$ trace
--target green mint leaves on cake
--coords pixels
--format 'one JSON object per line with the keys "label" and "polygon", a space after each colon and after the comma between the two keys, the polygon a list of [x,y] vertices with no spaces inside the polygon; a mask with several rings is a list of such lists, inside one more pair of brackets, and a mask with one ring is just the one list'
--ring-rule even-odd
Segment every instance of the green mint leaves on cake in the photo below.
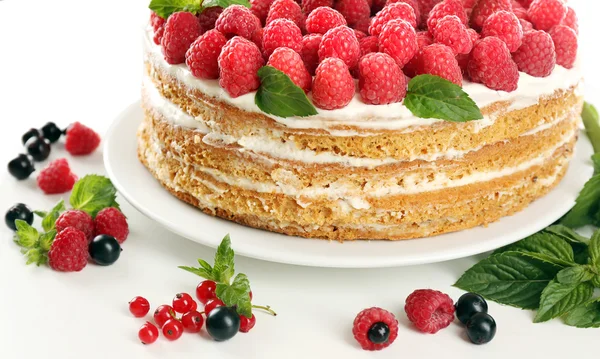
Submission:
{"label": "green mint leaves on cake", "polygon": [[255,95],[255,103],[263,112],[284,118],[295,116],[302,117],[316,115],[317,111],[306,95],[304,91],[299,87],[283,72],[271,66],[264,66],[258,70],[258,75],[261,80],[261,84]]}
{"label": "green mint leaves on cake", "polygon": [[181,11],[188,11],[196,14],[199,13],[206,8],[219,6],[220,7],[225,8],[231,5],[238,4],[250,8],[250,4],[248,0],[170,0],[152,0],[150,3],[149,8],[159,16],[166,20],[173,13]]}
{"label": "green mint leaves on cake", "polygon": [[423,118],[432,118],[455,122],[463,122],[482,119],[483,115],[477,105],[461,87],[447,80],[437,76],[431,75],[420,75],[411,79],[408,85],[408,90],[404,100],[404,104],[415,116]]}

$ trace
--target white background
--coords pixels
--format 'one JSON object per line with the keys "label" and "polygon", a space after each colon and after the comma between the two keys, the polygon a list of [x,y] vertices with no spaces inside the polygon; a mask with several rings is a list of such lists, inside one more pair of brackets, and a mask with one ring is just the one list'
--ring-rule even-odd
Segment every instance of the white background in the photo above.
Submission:
{"label": "white background", "polygon": [[[548,357],[595,356],[599,330],[583,330],[567,327],[558,320],[544,324],[532,324],[533,313],[490,303],[490,312],[498,321],[498,333],[494,342],[480,347],[469,344],[460,325],[455,324],[435,335],[420,334],[410,327],[403,312],[404,299],[416,288],[437,288],[457,299],[462,292],[450,285],[481,257],[407,268],[371,270],[344,270],[309,268],[268,263],[237,257],[237,268],[250,276],[256,304],[271,304],[281,314],[275,318],[257,312],[257,326],[248,334],[240,334],[227,343],[214,343],[204,335],[185,334],[179,341],[172,343],[162,339],[150,346],[142,346],[137,339],[137,330],[143,321],[128,314],[127,301],[137,294],[147,297],[153,307],[169,302],[175,293],[185,291],[192,293],[199,279],[178,269],[176,265],[193,265],[197,257],[212,259],[212,250],[173,235],[144,217],[122,200],[122,208],[129,218],[131,233],[118,264],[105,268],[89,265],[83,272],[71,274],[57,273],[45,267],[25,266],[18,249],[11,241],[11,233],[1,224],[0,236],[0,358],[330,358],[369,358],[448,357],[519,358],[531,355]],[[20,136],[28,127],[40,127],[49,120],[64,126],[79,120],[103,134],[116,114],[138,98],[142,70],[141,29],[147,17],[147,0],[66,1],[6,0],[0,2],[0,163],[6,163],[22,151]],[[351,328],[354,317],[361,309],[371,306],[381,306],[395,313],[401,323],[398,338],[390,348],[378,353],[362,352],[352,337]],[[599,80],[597,40],[598,12],[600,8],[596,2],[571,0],[571,4],[578,9],[581,26],[581,38],[588,90]],[[0,173],[0,213],[16,202],[24,202],[37,209],[49,209],[61,196],[42,196],[33,179],[17,183],[3,169]],[[77,174],[103,173],[102,155],[99,151],[92,156],[68,159]],[[61,144],[53,146],[52,159],[66,156]],[[588,95],[588,100],[598,102],[598,98]]]}

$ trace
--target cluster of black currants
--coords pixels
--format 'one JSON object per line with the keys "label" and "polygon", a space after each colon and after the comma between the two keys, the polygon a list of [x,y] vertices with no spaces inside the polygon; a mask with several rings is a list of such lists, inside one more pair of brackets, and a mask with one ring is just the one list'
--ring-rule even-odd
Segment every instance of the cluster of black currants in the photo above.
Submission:
{"label": "cluster of black currants", "polygon": [[32,128],[22,135],[22,142],[26,149],[27,154],[20,154],[14,159],[9,162],[8,167],[9,173],[18,180],[23,180],[28,178],[35,170],[33,160],[38,162],[46,160],[49,157],[51,149],[50,145],[60,139],[64,132],[53,122],[49,122],[40,129]]}
{"label": "cluster of black currants", "polygon": [[488,314],[488,305],[484,298],[475,293],[466,293],[460,297],[455,305],[456,311],[456,315],[460,322],[466,326],[468,336],[472,343],[477,344],[484,344],[489,342],[494,338],[496,331],[496,323],[493,317]]}

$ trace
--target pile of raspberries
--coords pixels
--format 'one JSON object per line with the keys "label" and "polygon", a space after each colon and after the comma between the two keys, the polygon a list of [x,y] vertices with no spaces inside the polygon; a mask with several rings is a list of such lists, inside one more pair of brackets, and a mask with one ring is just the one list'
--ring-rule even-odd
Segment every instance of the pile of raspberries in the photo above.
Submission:
{"label": "pile of raspberries", "polygon": [[171,64],[186,63],[193,75],[202,79],[219,79],[219,84],[234,98],[257,90],[261,82],[256,72],[264,65],[272,66],[287,74],[294,83],[312,97],[313,104],[321,109],[331,110],[345,107],[355,95],[357,86],[363,103],[376,105],[400,102],[405,97],[409,78],[422,74],[437,75],[462,87],[463,79],[482,84],[493,90],[512,92],[518,87],[519,71],[535,77],[549,76],[557,64],[569,69],[575,65],[578,43],[578,22],[575,12],[561,0],[304,0],[250,0],[251,9],[235,4],[224,9],[217,7],[208,8],[197,15],[187,12],[175,12],[166,21],[153,13],[151,17],[155,43],[160,44],[166,61]]}

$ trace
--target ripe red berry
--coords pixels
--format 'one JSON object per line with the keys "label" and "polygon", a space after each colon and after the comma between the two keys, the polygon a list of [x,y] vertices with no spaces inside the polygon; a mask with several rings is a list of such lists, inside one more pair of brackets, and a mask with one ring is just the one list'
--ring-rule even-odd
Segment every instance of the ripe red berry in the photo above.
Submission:
{"label": "ripe red berry", "polygon": [[350,68],[355,66],[358,62],[360,51],[358,40],[352,30],[346,26],[340,26],[328,31],[322,38],[318,52],[319,58],[321,62],[327,58],[339,58]]}
{"label": "ripe red berry", "polygon": [[46,194],[58,194],[67,192],[71,190],[77,180],[77,176],[72,172],[66,159],[62,158],[51,162],[46,168],[41,171],[37,178],[37,183],[40,189]]}
{"label": "ripe red berry", "polygon": [[310,91],[310,88],[312,84],[312,77],[307,70],[299,54],[291,49],[284,47],[280,47],[275,50],[270,57],[267,65],[275,68],[287,74],[294,83],[295,84],[306,92]]}
{"label": "ripe red berry", "polygon": [[112,207],[107,207],[98,212],[94,221],[95,229],[95,236],[105,234],[114,237],[121,244],[126,240],[129,234],[129,230],[127,220],[124,214],[116,208]]}
{"label": "ripe red berry", "polygon": [[97,149],[101,141],[100,136],[90,128],[78,122],[76,122],[67,129],[65,144],[65,148],[70,154],[75,156],[91,154],[93,152]]}
{"label": "ripe red berry", "polygon": [[394,3],[384,7],[373,19],[369,27],[369,34],[375,36],[379,36],[386,24],[393,20],[405,20],[413,28],[413,32],[417,24],[415,13],[411,6],[405,3]]}
{"label": "ripe red berry", "polygon": [[183,324],[179,320],[175,319],[169,319],[163,324],[162,329],[163,335],[169,340],[173,341],[179,339],[183,333],[184,329]]}
{"label": "ripe red berry", "polygon": [[308,33],[312,33],[325,34],[329,30],[339,26],[347,25],[345,17],[337,11],[329,7],[320,7],[313,10],[308,16],[306,20],[306,29]]}
{"label": "ripe red berry", "polygon": [[566,15],[561,24],[569,27],[574,30],[577,35],[579,32],[579,28],[577,15],[573,9],[569,7]]}
{"label": "ripe red berry", "polygon": [[334,4],[334,0],[302,0],[301,3],[301,7],[304,14],[308,15],[317,8],[320,7],[326,7],[333,8]]}
{"label": "ripe red berry", "polygon": [[526,31],[534,30],[533,24],[532,24],[528,21],[527,20],[519,19],[519,21],[523,30],[523,33],[528,32]]}
{"label": "ripe red berry", "polygon": [[260,79],[257,74],[258,70],[264,65],[264,59],[258,46],[249,40],[242,37],[236,36],[229,40],[223,48],[218,60],[220,71],[219,85],[227,91],[230,96],[235,98],[255,90],[260,86]]}
{"label": "ripe red berry", "polygon": [[58,233],[62,232],[65,228],[71,227],[75,228],[81,231],[85,234],[88,241],[92,240],[94,236],[94,222],[91,216],[85,212],[80,210],[69,210],[62,213],[58,218],[55,223],[55,228]]}
{"label": "ripe red berry", "polygon": [[216,298],[215,299],[209,300],[205,305],[204,309],[205,315],[208,315],[214,309],[218,307],[221,307],[225,305],[220,299]]}
{"label": "ripe red berry", "polygon": [[307,69],[311,75],[315,75],[315,71],[319,63],[318,51],[323,35],[319,34],[308,34],[303,37],[301,55],[301,57]]}
{"label": "ripe red berry", "polygon": [[343,61],[337,58],[331,57],[322,61],[317,68],[312,88],[313,101],[316,106],[323,109],[331,110],[345,107],[353,99],[355,92],[355,84],[347,66]]}
{"label": "ripe red berry", "polygon": [[346,20],[349,26],[353,27],[359,22],[369,18],[371,14],[370,6],[367,0],[339,0],[335,2],[335,9],[341,13]]}
{"label": "ripe red berry", "polygon": [[[415,13],[417,21],[417,23],[420,23],[421,15],[420,6],[418,0],[387,0],[385,5],[387,5],[398,2],[406,3],[412,7]],[[437,0],[440,1],[442,0]]]}
{"label": "ripe red berry", "polygon": [[223,46],[226,44],[227,40],[224,35],[217,30],[213,29],[205,33],[193,42],[186,54],[186,63],[193,75],[198,78],[205,79],[217,79],[219,75],[218,60],[219,55]]}
{"label": "ripe red berry", "polygon": [[433,44],[433,39],[431,35],[428,31],[421,31],[417,33],[417,38],[418,50],[411,60],[406,64],[402,70],[406,76],[413,77],[417,75],[417,67],[421,60],[422,49],[426,46]]}
{"label": "ripe red berry", "polygon": [[517,65],[519,70],[535,77],[544,77],[549,76],[552,72],[556,63],[556,54],[554,44],[549,34],[540,30],[532,30],[524,34],[521,47],[513,54],[513,58]]}
{"label": "ripe red berry", "polygon": [[162,26],[155,31],[153,38],[153,42],[157,45],[161,45],[161,43],[164,33],[164,26]]}
{"label": "ripe red berry", "polygon": [[162,328],[165,323],[169,320],[177,317],[174,310],[171,306],[167,305],[160,305],[155,311],[153,315],[154,320],[158,327]]}
{"label": "ripe red berry", "polygon": [[135,296],[129,303],[129,311],[136,317],[143,317],[148,313],[150,309],[150,305],[147,299],[144,298],[140,296]]}
{"label": "ripe red berry", "polygon": [[419,5],[419,9],[421,14],[421,18],[419,22],[423,24],[427,21],[429,14],[435,5],[436,5],[442,1],[443,0],[417,0],[417,1]]}
{"label": "ripe red berry", "polygon": [[503,10],[511,12],[512,8],[511,0],[479,0],[475,5],[472,12],[471,17],[471,23],[472,27],[477,29],[481,29],[485,21],[490,16],[495,12]]}
{"label": "ripe red berry", "polygon": [[271,22],[277,19],[287,19],[293,21],[301,30],[305,29],[305,16],[297,2],[293,0],[276,0],[271,4],[266,21],[267,26]]}
{"label": "ripe red berry", "polygon": [[486,37],[476,43],[472,51],[470,60],[468,64],[468,73],[472,81],[480,83],[494,90],[505,91],[510,92],[516,90],[518,84],[519,74],[517,66],[511,58],[509,49],[504,42],[496,37]]}
{"label": "ripe red berry", "polygon": [[556,63],[559,65],[569,69],[573,68],[576,60],[578,47],[578,38],[576,32],[570,27],[563,25],[559,25],[552,28],[549,33],[555,45],[556,56]]}
{"label": "ripe red berry", "polygon": [[240,315],[240,326],[239,331],[243,333],[247,333],[248,332],[255,326],[256,322],[256,317],[252,314],[251,318],[248,318],[242,315]]}
{"label": "ripe red berry", "polygon": [[523,30],[520,21],[513,13],[506,11],[499,11],[488,17],[488,18],[484,23],[482,31],[482,37],[495,36],[505,42],[510,52],[514,52],[521,46],[523,35]]}
{"label": "ripe red berry", "polygon": [[198,18],[190,12],[177,12],[168,17],[166,24],[163,37],[161,42],[162,46],[162,51],[166,61],[170,64],[179,64],[185,62],[185,55],[190,46],[202,32]]}
{"label": "ripe red berry", "polygon": [[354,25],[354,30],[359,31],[360,31],[365,34],[365,36],[369,34],[369,28],[371,24],[373,18],[367,18],[360,21]]}
{"label": "ripe red berry", "polygon": [[198,15],[198,19],[200,26],[202,34],[206,32],[215,28],[215,25],[218,18],[223,11],[223,8],[216,6],[214,7],[210,7],[205,9]]}
{"label": "ripe red berry", "polygon": [[415,291],[406,298],[405,311],[409,319],[419,331],[433,334],[450,325],[454,320],[454,314],[455,310],[454,303],[449,296],[441,292],[429,289],[424,289]]}
{"label": "ripe red berry", "polygon": [[441,77],[462,87],[462,72],[454,54],[450,48],[441,44],[433,44],[423,48],[419,56],[416,69],[417,74],[428,74]]}
{"label": "ripe red berry", "polygon": [[160,28],[165,26],[166,20],[158,15],[154,12],[151,12],[150,21],[150,23],[154,31],[156,31]]}
{"label": "ripe red berry", "polygon": [[372,351],[381,350],[387,347],[393,343],[397,337],[398,331],[398,321],[392,313],[380,308],[374,307],[362,311],[357,315],[354,321],[352,330],[354,337],[364,350],[368,350]]}
{"label": "ripe red berry", "polygon": [[389,55],[396,61],[397,65],[401,68],[414,57],[418,50],[418,44],[415,30],[410,24],[402,20],[392,20],[385,25],[379,37],[379,50]]}
{"label": "ripe red berry", "polygon": [[247,7],[240,5],[231,5],[224,9],[224,10],[219,16],[215,24],[215,29],[219,31],[228,38],[235,36],[240,36],[245,38],[251,40],[253,34],[257,29],[261,27],[260,21]]}
{"label": "ripe red berry", "polygon": [[371,53],[378,52],[379,52],[379,48],[378,37],[374,36],[368,36],[359,40],[360,54],[361,59],[364,55]]}
{"label": "ripe red berry", "polygon": [[172,306],[175,311],[179,313],[186,313],[190,311],[193,305],[194,300],[193,299],[189,294],[185,293],[179,293],[174,296],[172,303]]}
{"label": "ripe red berry", "polygon": [[561,0],[534,0],[531,4],[527,12],[529,19],[534,25],[536,29],[546,31],[550,30],[553,27],[560,24],[566,16],[568,11],[565,1]]}
{"label": "ripe red berry", "polygon": [[159,332],[156,326],[149,322],[147,322],[143,325],[142,325],[138,332],[138,337],[141,342],[146,345],[154,343],[158,338],[159,336]]}
{"label": "ripe red berry", "polygon": [[285,19],[276,19],[268,24],[264,29],[262,43],[264,55],[268,58],[277,48],[286,47],[291,49],[299,53],[302,48],[302,32],[291,20]]}
{"label": "ripe red berry", "polygon": [[196,296],[199,301],[204,305],[209,301],[216,298],[215,289],[216,291],[216,282],[209,280],[204,281],[200,282],[196,289]]}
{"label": "ripe red berry", "polygon": [[364,103],[376,105],[387,104],[399,102],[405,97],[407,84],[405,76],[395,62],[389,55],[382,53],[369,53],[361,58],[358,65],[359,71],[359,92]]}
{"label": "ripe red berry", "polygon": [[268,13],[270,7],[273,1],[274,0],[250,0],[251,8],[250,8],[253,14],[260,20],[261,24],[264,24],[266,20]]}
{"label": "ripe red berry", "polygon": [[456,16],[463,25],[466,25],[468,20],[464,9],[461,0],[445,0],[437,4],[436,4],[429,14],[427,22],[427,26],[430,33],[435,34],[438,22],[442,19],[447,16]]}
{"label": "ripe red berry", "polygon": [[466,27],[456,15],[448,15],[438,21],[434,33],[433,31],[435,42],[443,44],[451,48],[455,54],[467,54],[471,51],[473,44],[471,37],[471,35]]}
{"label": "ripe red berry", "polygon": [[249,298],[251,302],[253,298],[253,294],[251,290],[249,293]]}
{"label": "ripe red berry", "polygon": [[88,259],[88,242],[84,233],[77,229],[70,227],[57,234],[53,242],[48,253],[48,263],[51,268],[57,271],[68,272],[80,271],[87,265]]}
{"label": "ripe red berry", "polygon": [[184,314],[181,319],[181,322],[185,331],[192,333],[199,333],[204,323],[204,319],[201,314],[195,310],[193,310]]}

